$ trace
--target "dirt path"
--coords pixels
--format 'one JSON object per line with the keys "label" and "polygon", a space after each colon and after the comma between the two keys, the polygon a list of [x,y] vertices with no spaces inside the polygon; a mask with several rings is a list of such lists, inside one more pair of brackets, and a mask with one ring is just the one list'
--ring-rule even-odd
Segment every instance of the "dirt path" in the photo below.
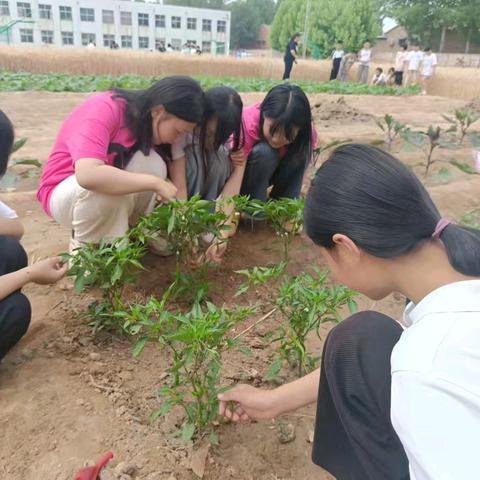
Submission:
{"label": "dirt path", "polygon": [[[84,461],[96,458],[111,448],[119,459],[137,467],[130,477],[141,480],[186,479],[195,478],[189,467],[188,451],[173,434],[178,416],[177,411],[152,426],[148,422],[149,414],[160,405],[157,392],[168,364],[164,354],[151,346],[138,360],[131,359],[131,346],[127,340],[103,335],[93,336],[78,314],[90,300],[90,296],[79,297],[58,287],[27,286],[26,291],[34,306],[33,321],[28,334],[0,366],[0,426],[4,435],[0,453],[0,478],[11,480],[70,480]],[[309,439],[313,426],[314,407],[310,407],[272,422],[246,426],[223,426],[220,430],[220,446],[210,452],[205,479],[326,479],[330,477],[311,464]],[[417,128],[444,122],[441,115],[461,106],[462,102],[430,97],[397,98],[355,96],[338,101],[338,96],[315,95],[311,99],[312,105],[318,104],[317,126],[321,140],[348,138],[358,141],[370,141],[382,137],[373,117],[389,113]],[[45,161],[61,121],[86,95],[27,92],[0,94],[0,104],[15,124],[18,137],[28,137],[29,141],[18,156]],[[57,226],[45,216],[35,198],[36,172],[30,168],[15,167],[20,179],[12,189],[0,193],[1,199],[17,210],[25,225],[24,245],[32,259],[67,250],[68,231]],[[234,239],[225,264],[213,274],[218,300],[230,298],[239,282],[232,271],[256,265],[263,265],[278,256],[278,246],[269,230],[253,233],[244,227]],[[480,204],[480,178],[464,174],[448,165],[449,175],[438,175],[439,169],[448,164],[438,164],[427,181],[430,191],[445,215],[456,219]],[[277,320],[273,318],[246,338],[247,342],[257,345],[251,357],[232,356],[225,365],[225,383],[241,380],[261,384],[262,376],[272,358],[272,349],[262,340],[265,333]],[[137,288],[150,293],[161,289],[171,265],[169,260],[149,258],[147,271]],[[299,271],[319,259],[309,240],[299,238],[294,243],[291,271]],[[400,318],[403,299],[391,297],[375,304],[362,299],[362,307],[371,307]],[[295,427],[296,437],[290,444],[280,444],[277,433],[279,422],[290,423]],[[438,156],[446,160],[452,156],[464,162],[470,161],[471,151],[467,148],[456,151],[439,151]],[[415,165],[420,159],[419,152],[401,149],[399,156],[408,164]],[[261,100],[262,94],[243,95],[246,104]],[[312,338],[311,345],[320,354],[322,342]],[[259,291],[256,300],[265,303],[265,292]],[[114,478],[112,468],[104,478]]]}

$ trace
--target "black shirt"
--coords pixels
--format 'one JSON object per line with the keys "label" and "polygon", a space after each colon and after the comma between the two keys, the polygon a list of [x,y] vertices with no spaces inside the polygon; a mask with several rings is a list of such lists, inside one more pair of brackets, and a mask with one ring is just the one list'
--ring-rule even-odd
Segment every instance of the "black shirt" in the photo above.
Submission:
{"label": "black shirt", "polygon": [[291,40],[288,45],[286,50],[284,59],[288,61],[292,61],[296,58],[292,55],[291,51],[294,50],[296,54],[297,50],[297,43],[293,40]]}

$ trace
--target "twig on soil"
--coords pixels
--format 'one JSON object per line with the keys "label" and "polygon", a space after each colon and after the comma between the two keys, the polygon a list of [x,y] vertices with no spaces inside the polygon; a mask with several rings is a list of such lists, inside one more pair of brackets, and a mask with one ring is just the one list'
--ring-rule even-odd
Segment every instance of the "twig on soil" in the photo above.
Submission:
{"label": "twig on soil", "polygon": [[109,392],[113,392],[118,391],[118,390],[112,387],[109,387],[97,384],[94,380],[92,376],[93,375],[89,375],[90,383],[93,387],[101,390]]}
{"label": "twig on soil", "polygon": [[246,333],[265,320],[271,316],[271,315],[278,309],[274,308],[266,314],[247,328],[235,336],[232,340],[235,340]]}

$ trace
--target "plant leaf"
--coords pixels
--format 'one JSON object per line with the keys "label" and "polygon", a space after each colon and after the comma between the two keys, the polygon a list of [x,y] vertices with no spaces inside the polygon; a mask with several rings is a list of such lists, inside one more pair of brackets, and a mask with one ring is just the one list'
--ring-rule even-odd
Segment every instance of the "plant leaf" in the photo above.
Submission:
{"label": "plant leaf", "polygon": [[195,432],[195,425],[190,423],[186,423],[182,429],[181,436],[181,438],[184,443],[188,443],[192,438]]}

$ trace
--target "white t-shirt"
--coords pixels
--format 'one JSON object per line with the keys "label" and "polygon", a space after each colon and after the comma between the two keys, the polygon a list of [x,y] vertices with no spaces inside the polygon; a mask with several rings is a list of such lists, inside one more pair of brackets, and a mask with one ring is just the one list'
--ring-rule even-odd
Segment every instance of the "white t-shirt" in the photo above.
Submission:
{"label": "white t-shirt", "polygon": [[411,70],[418,70],[419,67],[423,57],[423,52],[419,51],[410,51],[408,54],[408,63],[409,61],[408,69]]}
{"label": "white t-shirt", "polygon": [[422,63],[422,75],[428,77],[432,75],[433,73],[433,69],[437,64],[437,58],[436,54],[432,53],[433,54],[427,55],[427,54],[423,56]]}
{"label": "white t-shirt", "polygon": [[344,54],[344,51],[342,50],[334,50],[332,54],[332,59],[334,59],[343,58]]}
{"label": "white t-shirt", "polygon": [[396,53],[395,66],[395,71],[403,72],[405,66],[405,62],[407,62],[408,61],[409,53],[405,51],[400,51]]}
{"label": "white t-shirt", "polygon": [[387,78],[385,74],[386,73],[382,73],[378,75],[376,75],[374,76],[373,81],[374,85],[385,85],[386,83]]}
{"label": "white t-shirt", "polygon": [[193,135],[189,132],[179,136],[175,143],[171,144],[171,149],[172,161],[177,160],[185,156],[185,150],[187,146],[192,144]]}
{"label": "white t-shirt", "polygon": [[361,63],[367,65],[370,63],[371,57],[371,53],[372,53],[371,49],[362,49],[359,54],[359,59]]}
{"label": "white t-shirt", "polygon": [[392,384],[391,391],[391,417],[393,425],[405,449],[409,462],[411,480],[473,480],[480,477],[479,439],[480,435],[480,279],[449,284],[430,293],[418,305],[410,304],[405,311],[405,322],[408,326],[394,348],[391,358]]}
{"label": "white t-shirt", "polygon": [[9,219],[13,219],[18,218],[16,212],[7,205],[1,201],[0,202],[0,218]]}

